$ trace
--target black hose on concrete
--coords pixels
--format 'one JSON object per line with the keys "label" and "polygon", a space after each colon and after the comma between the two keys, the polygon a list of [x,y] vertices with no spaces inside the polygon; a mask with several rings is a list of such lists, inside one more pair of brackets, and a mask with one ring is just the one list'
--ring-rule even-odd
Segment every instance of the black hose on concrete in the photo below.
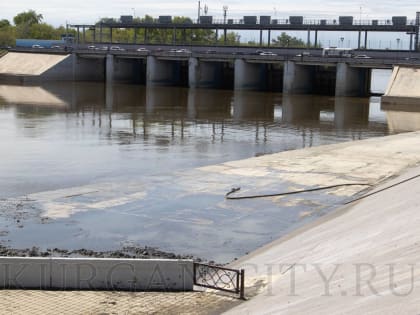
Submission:
{"label": "black hose on concrete", "polygon": [[231,197],[230,195],[240,190],[241,189],[240,187],[236,188],[234,188],[225,195],[225,198],[230,200],[249,199],[260,198],[289,195],[316,191],[325,190],[334,188],[346,186],[372,186],[371,184],[363,183],[347,183],[343,184],[340,184],[320,187],[302,190],[294,191],[279,193],[271,194],[255,195],[245,196]]}

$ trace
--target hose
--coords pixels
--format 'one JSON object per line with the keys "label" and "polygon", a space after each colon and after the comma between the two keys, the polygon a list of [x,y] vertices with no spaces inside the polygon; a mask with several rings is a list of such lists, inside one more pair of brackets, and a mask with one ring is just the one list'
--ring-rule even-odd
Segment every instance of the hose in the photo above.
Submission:
{"label": "hose", "polygon": [[293,191],[279,193],[269,194],[255,195],[245,196],[231,197],[230,195],[240,190],[241,189],[240,187],[234,188],[231,189],[225,196],[225,198],[230,200],[249,199],[260,198],[271,197],[288,195],[297,194],[316,191],[325,190],[339,187],[350,186],[372,186],[371,184],[365,183],[346,183],[342,184],[339,184],[327,186],[318,187],[309,189]]}

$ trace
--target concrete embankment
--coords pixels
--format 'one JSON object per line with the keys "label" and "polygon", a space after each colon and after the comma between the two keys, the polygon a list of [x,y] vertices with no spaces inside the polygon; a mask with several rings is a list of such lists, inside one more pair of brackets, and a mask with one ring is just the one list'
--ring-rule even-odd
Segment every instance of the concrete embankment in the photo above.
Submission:
{"label": "concrete embankment", "polygon": [[382,98],[382,102],[384,105],[401,104],[419,104],[420,100],[420,68],[400,66],[395,66],[392,75],[385,93]]}
{"label": "concrete embankment", "polygon": [[73,64],[70,55],[46,54],[23,53],[9,52],[0,59],[0,79],[5,80],[10,80],[15,81],[19,79],[26,81],[41,79],[58,79],[63,80],[68,79],[72,79],[72,75],[68,75],[73,72]]}
{"label": "concrete embankment", "polygon": [[[420,222],[420,167],[416,166],[381,184],[373,190],[371,195],[343,207],[321,219],[240,259],[232,267],[245,268],[246,272],[248,294],[254,298],[227,312],[226,314],[418,314],[420,307],[420,236],[418,229]],[[412,151],[404,140],[406,136],[420,137],[418,133],[397,136],[402,140],[395,149],[405,156],[407,152],[404,148]],[[381,140],[385,144],[390,139],[386,138],[375,140],[376,144],[369,149],[373,152]],[[358,155],[362,160],[364,152],[360,151]],[[377,165],[378,171],[383,167]]]}

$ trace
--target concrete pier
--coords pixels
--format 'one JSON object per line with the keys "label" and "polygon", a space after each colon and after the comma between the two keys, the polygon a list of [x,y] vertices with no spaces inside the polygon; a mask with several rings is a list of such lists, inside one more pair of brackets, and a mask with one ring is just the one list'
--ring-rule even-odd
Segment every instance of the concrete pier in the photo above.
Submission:
{"label": "concrete pier", "polygon": [[336,87],[335,96],[364,96],[368,95],[369,91],[370,73],[370,69],[350,67],[348,64],[342,62],[337,64]]}
{"label": "concrete pier", "polygon": [[283,93],[286,94],[308,94],[312,92],[312,70],[310,66],[300,65],[293,61],[286,61],[284,66],[284,70]]}
{"label": "concrete pier", "polygon": [[242,59],[235,59],[234,78],[234,90],[261,90],[265,88],[266,82],[264,74],[264,65],[257,63],[249,63]]}
{"label": "concrete pier", "polygon": [[140,83],[144,84],[146,76],[145,69],[145,65],[143,59],[129,58],[125,58],[117,57],[111,54],[107,54],[106,61],[106,82],[109,83],[121,82],[122,83]]}
{"label": "concrete pier", "polygon": [[[104,57],[90,58],[84,58],[74,52],[72,55],[72,60],[73,72],[72,79],[75,81],[105,81],[105,76],[106,66]],[[65,73],[62,74],[63,79],[69,75]]]}
{"label": "concrete pier", "polygon": [[147,62],[146,85],[151,86],[187,86],[188,82],[186,76],[188,76],[188,65],[184,65],[185,62],[180,60],[175,60],[159,59],[154,56],[147,56]]}
{"label": "concrete pier", "polygon": [[217,62],[201,61],[197,58],[189,58],[189,88],[222,88],[224,79],[223,76],[223,62]]}

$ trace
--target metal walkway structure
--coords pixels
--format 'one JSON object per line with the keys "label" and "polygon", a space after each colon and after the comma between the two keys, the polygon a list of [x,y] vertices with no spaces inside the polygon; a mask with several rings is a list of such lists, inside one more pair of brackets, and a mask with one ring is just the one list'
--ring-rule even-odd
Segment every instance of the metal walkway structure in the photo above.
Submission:
{"label": "metal walkway structure", "polygon": [[[404,33],[410,35],[410,50],[418,50],[419,38],[420,12],[417,12],[415,19],[409,20],[405,17],[394,17],[384,20],[355,20],[350,16],[342,16],[337,19],[305,19],[301,16],[291,16],[287,19],[273,19],[269,16],[245,16],[240,20],[214,20],[209,16],[204,16],[194,22],[191,19],[189,23],[179,23],[173,22],[171,17],[165,16],[145,22],[136,22],[131,18],[129,22],[86,24],[66,25],[76,30],[76,43],[85,43],[87,31],[92,33],[93,42],[113,42],[113,31],[117,29],[134,29],[133,36],[131,43],[151,44],[150,32],[157,29],[172,32],[172,39],[171,44],[186,44],[186,42],[194,43],[194,38],[186,38],[186,30],[211,30],[215,31],[214,43],[218,42],[220,37],[226,41],[228,31],[260,31],[260,37],[259,45],[263,47],[263,36],[266,31],[269,47],[271,40],[271,32],[276,31],[307,31],[307,46],[318,44],[318,33],[334,31],[347,32],[358,32],[358,48],[367,47],[368,37],[368,32],[391,32]],[[138,38],[138,30],[143,30],[143,38]],[[177,38],[177,31],[181,31],[181,38]],[[314,39],[311,44],[311,34],[314,34]]]}

